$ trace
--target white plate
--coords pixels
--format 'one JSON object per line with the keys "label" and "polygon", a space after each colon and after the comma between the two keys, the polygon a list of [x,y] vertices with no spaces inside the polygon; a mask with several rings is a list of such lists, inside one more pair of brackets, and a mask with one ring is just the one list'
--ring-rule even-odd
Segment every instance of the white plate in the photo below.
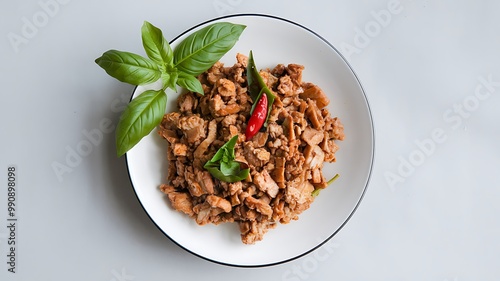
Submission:
{"label": "white plate", "polygon": [[[295,63],[304,65],[303,80],[317,84],[329,95],[331,101],[329,108],[333,116],[338,116],[345,125],[346,140],[339,142],[340,150],[337,154],[337,163],[325,164],[324,171],[325,177],[329,178],[339,172],[340,178],[320,194],[310,208],[300,215],[299,220],[270,230],[261,241],[253,245],[244,245],[241,241],[237,224],[230,224],[199,226],[189,217],[172,209],[167,199],[158,188],[161,183],[165,183],[167,167],[166,154],[166,142],[158,136],[155,130],[126,154],[129,175],[137,196],[146,212],[161,231],[177,244],[195,255],[220,264],[246,267],[267,266],[289,261],[311,252],[333,237],[349,219],[361,201],[369,180],[374,156],[374,136],[372,119],[368,103],[360,82],[347,62],[333,46],[311,30],[290,21],[270,16],[258,15],[233,15],[212,20],[192,28],[170,42],[173,48],[190,33],[214,22],[226,21],[247,26],[236,45],[221,60],[228,66],[234,65],[236,53],[248,54],[252,49],[258,69],[273,67],[277,64]],[[168,112],[175,110],[177,94],[168,92]],[[138,87],[135,91],[133,97],[144,91],[145,87]]]}

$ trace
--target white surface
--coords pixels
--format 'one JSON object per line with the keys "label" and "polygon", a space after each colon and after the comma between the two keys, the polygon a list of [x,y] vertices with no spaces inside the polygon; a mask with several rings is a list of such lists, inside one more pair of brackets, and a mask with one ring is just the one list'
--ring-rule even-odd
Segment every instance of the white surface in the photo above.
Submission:
{"label": "white surface", "polygon": [[[235,46],[220,60],[228,67],[236,63],[236,53],[248,54],[252,49],[258,69],[272,68],[278,64],[298,63],[304,65],[303,81],[310,81],[318,85],[330,96],[331,102],[328,107],[333,117],[339,116],[345,127],[346,139],[338,143],[341,148],[336,155],[338,162],[325,164],[323,168],[325,178],[330,179],[337,173],[342,175],[337,181],[321,193],[309,210],[300,215],[300,219],[285,225],[279,225],[266,234],[264,240],[250,246],[242,244],[237,223],[221,226],[200,227],[194,221],[184,214],[174,211],[165,196],[157,187],[166,182],[166,141],[159,137],[156,129],[126,154],[132,184],[143,207],[158,227],[178,244],[192,252],[205,258],[222,264],[251,267],[273,265],[294,259],[307,253],[324,243],[345,224],[359,203],[365,190],[372,169],[374,148],[372,120],[365,96],[360,84],[352,70],[337,51],[321,38],[302,27],[284,20],[266,16],[239,15],[231,17],[225,17],[219,20],[247,26]],[[169,90],[167,112],[177,111],[177,95]],[[171,45],[173,50],[191,31],[174,40]],[[146,87],[138,87],[134,94],[134,98],[144,91]],[[194,29],[198,30],[214,22],[211,21]],[[291,44],[294,48],[282,48]],[[256,42],[267,42],[262,45]]]}
{"label": "white surface", "polygon": [[[0,161],[0,280],[291,280],[439,280],[498,280],[500,255],[498,205],[499,130],[500,70],[499,3],[494,1],[332,1],[314,4],[310,2],[268,1],[215,0],[205,1],[61,1],[50,7],[50,16],[37,1],[3,1],[0,9],[2,108],[0,115],[1,144]],[[107,127],[115,125],[121,108],[134,89],[110,78],[92,62],[107,49],[116,48],[137,52],[141,51],[139,27],[145,19],[163,28],[169,39],[195,24],[225,14],[250,12],[272,14],[295,21],[312,29],[343,51],[362,81],[374,114],[376,137],[375,167],[369,188],[357,212],[335,238],[312,254],[287,264],[263,269],[240,269],[213,264],[186,252],[168,240],[151,222],[136,199],[127,177],[124,159],[115,157],[113,138]],[[8,231],[7,227],[7,167],[13,163],[17,168],[17,274],[7,272]],[[15,49],[9,39],[10,32],[27,38]],[[58,177],[51,166],[55,163],[68,165],[68,172]],[[102,140],[95,133],[92,146],[84,134],[101,127]],[[79,158],[69,153],[79,148],[92,148],[87,155]],[[390,172],[405,181],[392,183],[385,178]],[[23,28],[34,16],[39,26],[35,29]],[[404,164],[409,159],[416,165]]]}

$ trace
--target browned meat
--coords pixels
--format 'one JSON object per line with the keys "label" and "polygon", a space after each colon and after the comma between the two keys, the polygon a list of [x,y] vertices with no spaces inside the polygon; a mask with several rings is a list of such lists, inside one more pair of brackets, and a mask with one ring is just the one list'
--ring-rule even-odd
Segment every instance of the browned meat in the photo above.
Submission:
{"label": "browned meat", "polygon": [[277,194],[279,190],[279,186],[276,183],[271,177],[267,170],[263,170],[261,173],[257,173],[254,177],[254,182],[258,188],[262,191],[267,193],[267,194],[273,198],[276,197]]}
{"label": "browned meat", "polygon": [[222,95],[214,95],[211,100],[210,98],[209,104],[209,108],[213,116],[216,117],[226,116],[231,114],[235,114],[239,112],[240,111],[240,107],[237,103],[227,104],[224,101],[221,96]]}
{"label": "browned meat", "polygon": [[271,138],[276,139],[278,139],[281,134],[282,136],[283,132],[283,127],[274,122],[273,122],[269,124],[268,129],[269,134]]}
{"label": "browned meat", "polygon": [[220,62],[216,62],[207,72],[207,81],[212,85],[214,85],[218,80],[223,78],[225,77],[223,67],[224,69],[224,65]]}
{"label": "browned meat", "polygon": [[189,92],[182,94],[178,99],[178,107],[180,112],[183,113],[191,113],[196,108],[198,104],[198,100],[195,95],[197,95],[191,92]]}
{"label": "browned meat", "polygon": [[246,68],[247,66],[248,61],[248,57],[247,56],[240,53],[239,53],[236,55],[237,63],[241,65],[241,67]]}
{"label": "browned meat", "polygon": [[232,206],[230,202],[227,200],[218,196],[212,195],[210,195],[206,197],[206,202],[208,202],[212,208],[219,208],[223,210],[223,211],[227,213],[231,211],[232,210]]}
{"label": "browned meat", "polygon": [[244,147],[244,156],[250,166],[256,167],[261,166],[269,161],[271,155],[269,151],[268,151],[264,148],[255,148],[253,144],[253,142],[245,142]]}
{"label": "browned meat", "polygon": [[199,197],[205,194],[206,194],[199,182],[196,180],[195,175],[193,172],[186,170],[184,173],[185,179],[187,183],[187,188],[191,196],[195,197]]}
{"label": "browned meat", "polygon": [[171,185],[162,184],[160,187],[160,190],[167,195],[174,209],[184,213],[190,216],[194,216],[192,200],[191,196],[187,193],[181,192],[176,192],[176,188]]}
{"label": "browned meat", "polygon": [[253,135],[252,141],[255,147],[259,148],[265,146],[266,142],[267,144],[268,136],[269,134],[266,132],[258,132],[254,137]]}
{"label": "browned meat", "polygon": [[323,164],[324,160],[324,153],[322,149],[317,145],[311,146],[309,145],[308,144],[304,150],[305,164],[305,168],[312,169],[321,168]]}
{"label": "browned meat", "polygon": [[215,187],[214,182],[209,172],[207,171],[198,171],[196,174],[196,178],[197,182],[201,187],[204,193],[210,194],[214,194],[215,192]]}
{"label": "browned meat", "polygon": [[203,119],[196,115],[192,115],[188,116],[184,116],[179,118],[178,125],[178,129],[182,131],[187,142],[191,144],[195,143],[206,137],[206,128],[207,122]]}
{"label": "browned meat", "polygon": [[271,206],[263,200],[261,199],[257,199],[251,196],[245,198],[245,204],[251,209],[255,209],[260,213],[270,218],[273,212]]}
{"label": "browned meat", "polygon": [[236,114],[226,115],[222,120],[221,123],[223,127],[229,127],[231,125],[236,125],[236,124],[238,120],[238,115]]}
{"label": "browned meat", "polygon": [[278,184],[279,186],[279,183],[283,183],[286,181],[285,176],[285,164],[286,162],[284,158],[282,157],[276,157],[276,165],[274,170],[273,171],[273,178]]}
{"label": "browned meat", "polygon": [[313,200],[312,191],[314,191],[314,187],[309,181],[305,180],[305,176],[304,174],[287,183],[286,196],[286,201],[295,203],[298,205],[310,203]]}
{"label": "browned meat", "polygon": [[323,132],[320,131],[309,127],[306,127],[302,133],[301,138],[304,141],[311,146],[317,145],[323,141],[324,136]]}
{"label": "browned meat", "polygon": [[175,143],[171,146],[173,146],[173,154],[176,156],[186,156],[188,148],[186,144],[180,143]]}
{"label": "browned meat", "polygon": [[[278,93],[279,93],[285,96],[285,97],[290,96],[296,95],[296,93],[294,90],[294,85],[291,78],[287,75],[280,78],[279,81],[280,83],[277,89],[278,89]],[[285,103],[288,104],[292,100],[290,99],[287,100],[289,101]]]}
{"label": "browned meat", "polygon": [[295,135],[293,117],[290,115],[288,115],[285,119],[283,123],[283,127],[285,136],[288,138],[288,141],[292,141],[295,140],[296,136]]}
{"label": "browned meat", "polygon": [[267,71],[260,71],[259,73],[263,80],[266,84],[268,88],[272,89],[277,82],[278,82],[278,78],[273,75]]}
{"label": "browned meat", "polygon": [[187,193],[179,192],[173,192],[168,194],[168,197],[171,203],[173,208],[186,214],[190,216],[194,215],[193,209],[192,200],[191,196]]}
{"label": "browned meat", "polygon": [[332,138],[336,140],[344,140],[345,136],[344,133],[344,129],[343,125],[337,117],[336,117],[334,118],[333,119],[333,123]]}
{"label": "browned meat", "polygon": [[[276,97],[272,107],[267,126],[249,140],[244,135],[253,102],[247,90],[246,69],[248,57],[238,53],[236,63],[229,68],[218,62],[197,78],[202,84],[205,96],[189,92],[180,95],[177,101],[179,111],[165,114],[157,132],[168,143],[167,158],[169,162],[167,183],[160,186],[161,191],[167,196],[173,208],[193,218],[199,225],[235,222],[239,225],[242,243],[253,244],[263,239],[266,232],[280,223],[284,224],[298,219],[299,214],[308,209],[314,198],[311,194],[315,188],[326,188],[327,184],[322,171],[324,162],[336,162],[337,142],[345,138],[344,128],[338,117],[332,117],[326,106],[330,103],[328,97],[317,85],[303,81],[302,75],[304,67],[298,64],[278,65],[271,70],[267,69],[259,71],[263,80]],[[228,183],[214,178],[203,166],[223,144],[236,134],[239,138],[235,148],[235,158],[242,166],[251,170],[249,176],[240,182]]]}
{"label": "browned meat", "polygon": [[201,159],[208,149],[209,146],[215,141],[217,132],[217,124],[216,120],[211,120],[208,127],[208,135],[199,145],[194,152],[194,155],[195,159]]}
{"label": "browned meat", "polygon": [[303,93],[299,94],[300,98],[305,99],[311,99],[315,101],[319,109],[320,108],[321,109],[325,107],[330,103],[329,99],[319,86],[310,83],[305,83],[303,86],[304,90]]}
{"label": "browned meat", "polygon": [[221,79],[216,82],[217,88],[217,90],[220,95],[221,96],[225,98],[229,98],[237,96],[236,95],[236,90],[234,82],[230,81],[232,80],[225,79]]}
{"label": "browned meat", "polygon": [[304,67],[303,65],[295,64],[289,64],[286,69],[294,84],[296,91],[302,84],[302,73],[304,69]]}

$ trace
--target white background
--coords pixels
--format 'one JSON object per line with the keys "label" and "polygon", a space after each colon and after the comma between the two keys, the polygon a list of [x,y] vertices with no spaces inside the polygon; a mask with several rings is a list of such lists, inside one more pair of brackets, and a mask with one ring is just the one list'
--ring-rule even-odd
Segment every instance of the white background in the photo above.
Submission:
{"label": "white background", "polygon": [[[20,0],[0,3],[0,81],[3,88],[0,115],[0,280],[326,280],[435,280],[439,281],[496,280],[500,277],[500,234],[498,177],[500,165],[500,133],[498,108],[500,104],[500,3],[493,1],[420,1],[400,0],[307,2],[303,1],[248,1],[236,0],[174,1]],[[67,159],[67,155],[86,139],[85,133],[116,122],[134,87],[108,77],[93,61],[105,51],[113,48],[141,53],[140,28],[145,19],[162,28],[166,38],[171,39],[196,24],[216,17],[235,13],[262,13],[286,18],[312,29],[338,48],[349,61],[363,84],[373,113],[376,136],[375,164],[370,184],[360,207],[344,228],[326,245],[309,255],[289,263],[266,268],[244,269],[218,265],[199,258],[183,250],[164,236],[148,218],[136,198],[128,178],[124,158],[116,158],[113,132],[104,132],[102,140],[93,145],[90,154],[79,159]],[[17,261],[15,274],[8,272],[7,173],[10,164],[17,167]],[[56,175],[54,163],[69,164],[67,173]]]}

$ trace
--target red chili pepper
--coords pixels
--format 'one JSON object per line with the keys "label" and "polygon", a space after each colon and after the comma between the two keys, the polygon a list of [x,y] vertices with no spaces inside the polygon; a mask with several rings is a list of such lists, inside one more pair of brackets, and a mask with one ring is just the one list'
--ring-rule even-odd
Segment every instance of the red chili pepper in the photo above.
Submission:
{"label": "red chili pepper", "polygon": [[266,93],[262,93],[261,97],[258,101],[254,109],[253,113],[249,119],[245,134],[247,140],[251,139],[260,129],[266,120],[268,108],[268,101]]}

